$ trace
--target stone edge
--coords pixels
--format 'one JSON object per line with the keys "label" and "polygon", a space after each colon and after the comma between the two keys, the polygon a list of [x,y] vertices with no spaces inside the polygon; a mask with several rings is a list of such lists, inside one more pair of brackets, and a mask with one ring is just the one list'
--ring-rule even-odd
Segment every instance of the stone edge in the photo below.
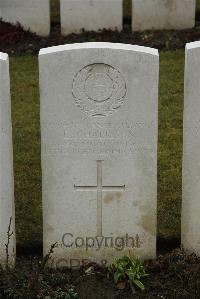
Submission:
{"label": "stone edge", "polygon": [[200,48],[200,41],[194,41],[196,42],[187,43],[186,46],[186,50],[191,50],[196,48]]}
{"label": "stone edge", "polygon": [[7,59],[8,61],[8,54],[0,52],[0,60],[6,61]]}
{"label": "stone edge", "polygon": [[123,50],[139,52],[156,56],[159,56],[158,51],[158,50],[153,48],[140,46],[128,44],[115,43],[97,42],[91,42],[87,43],[81,43],[69,44],[57,46],[50,47],[41,49],[38,56],[66,51],[74,50],[87,49],[108,49]]}

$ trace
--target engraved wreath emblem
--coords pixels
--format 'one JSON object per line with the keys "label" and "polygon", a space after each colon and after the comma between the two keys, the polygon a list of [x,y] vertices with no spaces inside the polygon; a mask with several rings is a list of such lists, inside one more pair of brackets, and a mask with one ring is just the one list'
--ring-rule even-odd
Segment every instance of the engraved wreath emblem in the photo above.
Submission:
{"label": "engraved wreath emblem", "polygon": [[126,92],[126,84],[120,72],[113,67],[106,64],[98,63],[89,65],[80,70],[74,78],[73,83],[72,93],[74,97],[76,104],[79,108],[90,116],[107,116],[111,114],[123,105],[124,103]]}

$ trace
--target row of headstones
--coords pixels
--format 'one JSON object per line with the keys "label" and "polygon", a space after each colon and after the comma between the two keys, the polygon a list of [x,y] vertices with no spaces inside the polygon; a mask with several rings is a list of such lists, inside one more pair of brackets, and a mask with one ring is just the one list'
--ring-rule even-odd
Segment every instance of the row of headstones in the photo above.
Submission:
{"label": "row of headstones", "polygon": [[[97,31],[100,29],[116,29],[121,31],[123,26],[123,0],[60,0],[61,24],[61,30],[63,35],[81,32],[83,28],[88,31]],[[133,31],[136,31],[152,29],[184,29],[194,27],[195,21],[195,16],[196,0],[132,0],[132,25]],[[49,0],[0,0],[0,18],[6,21],[13,23],[19,22],[25,29],[29,29],[41,36],[48,36],[50,32],[50,9]]]}
{"label": "row of headstones", "polygon": [[[39,58],[40,80],[41,116],[43,211],[44,254],[48,253],[52,244],[56,243],[52,266],[70,265],[71,261],[90,260],[108,262],[112,259],[130,250],[141,258],[156,258],[157,153],[159,52],[154,49],[123,44],[101,43],[85,43],[47,48],[40,51]],[[182,244],[186,250],[200,254],[200,199],[200,161],[199,157],[200,147],[200,42],[187,44],[186,49],[184,132],[183,180],[182,233]],[[0,53],[0,262],[5,265],[8,260],[12,266],[15,260],[15,225],[12,156],[12,138],[8,56]]]}

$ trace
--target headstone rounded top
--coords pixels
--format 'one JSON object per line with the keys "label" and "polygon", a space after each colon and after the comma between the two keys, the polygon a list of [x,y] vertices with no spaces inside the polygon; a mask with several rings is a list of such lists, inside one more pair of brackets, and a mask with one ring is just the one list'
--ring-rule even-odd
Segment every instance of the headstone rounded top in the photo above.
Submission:
{"label": "headstone rounded top", "polygon": [[5,53],[0,52],[0,60],[7,60],[8,59],[8,55]]}
{"label": "headstone rounded top", "polygon": [[93,49],[103,49],[120,50],[131,51],[144,53],[156,56],[158,56],[158,50],[153,48],[135,45],[119,43],[101,42],[89,42],[85,43],[79,43],[69,44],[57,46],[50,47],[41,49],[39,53],[39,56],[47,54],[55,54],[60,52],[73,50]]}
{"label": "headstone rounded top", "polygon": [[186,44],[186,50],[192,50],[190,49],[200,48],[200,41],[194,41],[196,42],[191,42]]}

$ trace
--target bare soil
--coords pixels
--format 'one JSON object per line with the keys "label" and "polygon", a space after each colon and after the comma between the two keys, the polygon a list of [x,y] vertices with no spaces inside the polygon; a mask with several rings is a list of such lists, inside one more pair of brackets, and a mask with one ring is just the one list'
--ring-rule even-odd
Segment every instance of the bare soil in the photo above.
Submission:
{"label": "bare soil", "polygon": [[[58,288],[66,293],[70,287],[79,296],[75,298],[83,299],[130,299],[128,298],[141,299],[147,298],[149,299],[164,298],[171,299],[196,299],[200,298],[200,259],[193,254],[188,256],[183,252],[177,249],[169,253],[159,256],[157,260],[153,261],[146,261],[145,268],[149,276],[142,280],[145,286],[145,290],[141,291],[136,286],[134,295],[127,282],[125,288],[120,290],[114,283],[112,277],[109,277],[106,268],[102,268],[95,264],[85,266],[78,270],[47,270],[38,269],[37,264],[43,264],[38,257],[26,258],[21,257],[18,261],[16,269],[8,272],[0,270],[0,298],[6,299],[7,298],[36,298],[73,298],[75,297],[55,297],[53,296]],[[87,270],[92,268],[92,271]]]}
{"label": "bare soil", "polygon": [[129,24],[122,32],[106,30],[95,32],[83,32],[80,34],[71,34],[65,37],[60,35],[60,24],[53,24],[52,32],[50,36],[45,38],[44,37],[40,37],[30,32],[24,30],[20,25],[14,26],[8,23],[2,22],[0,20],[0,51],[10,54],[21,54],[30,53],[34,54],[38,53],[41,48],[49,47],[64,44],[70,43],[93,42],[106,42],[123,43],[134,44],[151,47],[159,49],[172,50],[180,49],[184,48],[186,43],[189,42],[200,40],[200,27],[197,26],[193,29],[179,31],[171,30],[154,31],[136,32],[132,33]]}

